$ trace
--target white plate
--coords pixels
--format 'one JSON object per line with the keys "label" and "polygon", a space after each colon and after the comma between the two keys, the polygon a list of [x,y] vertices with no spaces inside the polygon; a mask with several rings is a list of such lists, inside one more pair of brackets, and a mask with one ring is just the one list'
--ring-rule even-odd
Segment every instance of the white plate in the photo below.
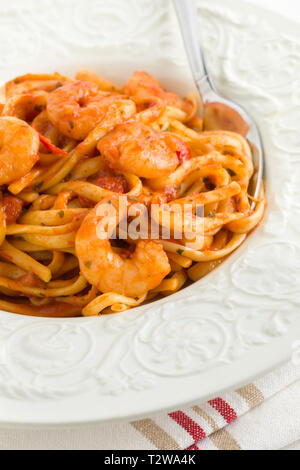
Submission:
{"label": "white plate", "polygon": [[[235,0],[220,1],[201,0],[200,16],[203,36],[211,68],[220,90],[247,107],[257,119],[264,137],[267,159],[267,194],[269,205],[264,223],[226,263],[205,279],[168,299],[116,316],[89,319],[59,320],[29,318],[0,312],[0,424],[66,424],[138,418],[165,409],[174,409],[219,395],[222,391],[242,385],[273,368],[289,358],[294,351],[296,361],[300,337],[300,247],[299,243],[300,191],[300,136],[299,131],[300,97],[300,44],[299,26],[270,13]],[[3,81],[25,72],[58,71],[71,74],[79,67],[90,67],[105,76],[123,83],[134,69],[144,69],[156,75],[169,88],[184,94],[191,90],[192,84],[171,4],[166,0],[26,0],[0,0],[0,77]]]}

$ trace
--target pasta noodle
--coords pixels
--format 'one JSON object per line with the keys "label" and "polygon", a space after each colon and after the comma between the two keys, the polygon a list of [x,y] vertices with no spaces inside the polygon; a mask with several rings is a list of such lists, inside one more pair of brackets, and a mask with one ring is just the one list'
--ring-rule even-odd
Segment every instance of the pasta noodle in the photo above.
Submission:
{"label": "pasta noodle", "polygon": [[80,70],[75,79],[56,74],[28,74],[8,82],[5,87],[5,103],[1,109],[0,126],[0,308],[9,312],[26,315],[52,317],[96,316],[107,313],[119,313],[160,297],[168,296],[207,275],[243,243],[248,235],[263,219],[266,203],[263,187],[254,209],[249,187],[254,171],[250,147],[246,139],[238,134],[226,131],[210,131],[208,121],[204,130],[196,96],[190,94],[184,99],[163,89],[158,81],[144,72],[135,72],[123,88],[88,70]]}

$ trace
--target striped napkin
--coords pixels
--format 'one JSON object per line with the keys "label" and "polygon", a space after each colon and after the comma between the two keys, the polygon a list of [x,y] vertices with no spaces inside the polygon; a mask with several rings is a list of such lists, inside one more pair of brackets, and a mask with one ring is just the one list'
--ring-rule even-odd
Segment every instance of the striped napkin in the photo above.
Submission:
{"label": "striped napkin", "polygon": [[300,356],[290,363],[249,385],[204,404],[130,423],[112,424],[63,429],[0,429],[0,450],[149,450],[255,450],[277,450],[289,446],[297,448],[299,444],[295,444],[300,438]]}
{"label": "striped napkin", "polygon": [[300,365],[289,363],[272,373],[234,392],[230,392],[203,405],[196,406],[150,419],[135,422],[130,425],[138,433],[135,438],[131,435],[131,442],[135,439],[139,442],[138,447],[134,446],[135,449],[210,450],[278,450],[295,442],[300,439]]}

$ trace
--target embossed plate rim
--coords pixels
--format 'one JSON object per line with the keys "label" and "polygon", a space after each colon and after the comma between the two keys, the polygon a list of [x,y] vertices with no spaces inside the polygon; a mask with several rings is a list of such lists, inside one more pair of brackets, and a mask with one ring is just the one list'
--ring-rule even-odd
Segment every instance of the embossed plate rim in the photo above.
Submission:
{"label": "embossed plate rim", "polygon": [[[225,264],[205,279],[170,298],[116,317],[93,319],[56,320],[26,318],[2,312],[0,318],[0,424],[10,426],[64,426],[141,418],[166,409],[174,409],[211,398],[226,390],[244,385],[259,374],[264,374],[289,358],[293,341],[299,339],[300,318],[294,318],[294,310],[299,309],[300,300],[297,296],[291,301],[297,271],[291,271],[291,283],[280,288],[281,277],[274,278],[278,285],[274,292],[267,279],[262,278],[264,289],[270,289],[270,298],[266,300],[259,290],[253,296],[250,292],[239,292],[234,299],[231,290],[226,288],[229,276],[237,270],[253,281],[257,266],[252,263],[251,253],[262,245],[276,258],[276,246],[282,243],[282,232],[276,239],[269,236],[275,229],[289,230],[289,214],[297,212],[300,216],[300,206],[292,204],[292,194],[300,177],[295,170],[294,182],[286,181],[287,165],[299,161],[293,150],[287,151],[288,161],[282,162],[279,155],[282,141],[275,142],[275,130],[282,125],[274,118],[274,133],[268,128],[270,116],[279,112],[286,97],[282,95],[278,102],[258,84],[251,95],[262,97],[267,111],[257,116],[263,131],[268,152],[276,142],[272,163],[268,157],[268,195],[270,203],[265,222]],[[178,70],[181,81],[188,76],[183,51],[176,41],[176,48],[172,49],[176,25],[175,18],[170,18],[170,2],[164,2],[161,13],[155,6],[162,3],[155,0],[147,4],[149,21],[152,13],[155,20],[152,39],[145,24],[144,40],[137,49],[136,43],[140,38],[138,28],[129,31],[129,39],[112,42],[108,31],[103,31],[103,38],[87,35],[85,44],[78,46],[78,37],[73,44],[64,31],[59,30],[50,47],[48,66],[65,60],[70,61],[70,67],[80,64],[78,55],[86,49],[87,62],[99,51],[105,56],[111,48],[116,58],[116,46],[133,56],[129,63],[134,63],[151,44],[148,62],[150,68],[158,70],[163,80]],[[215,1],[213,7],[208,0],[199,0],[202,8],[205,33],[219,55],[214,71],[219,87],[224,91],[242,93],[243,82],[239,83],[229,65],[236,46],[236,34],[244,34],[250,46],[256,21],[265,28],[263,17],[268,17],[268,25],[282,26],[284,40],[290,41],[289,36],[295,30],[297,41],[288,43],[297,49],[300,38],[297,25],[271,12],[235,0]],[[76,22],[81,12],[78,0],[65,0],[62,15],[69,9],[70,23],[65,30],[71,34],[72,21]],[[257,315],[258,305],[270,303],[272,295],[280,307],[270,318]],[[283,183],[286,213],[282,213],[282,208],[272,192],[275,176]],[[12,35],[11,23],[18,15],[13,7],[0,0],[0,9],[6,4],[1,20],[8,23],[8,30]],[[25,63],[21,52],[7,68],[11,75],[25,71],[31,62]],[[288,261],[299,255],[300,249],[296,234],[291,243],[284,243],[285,257]],[[36,69],[43,70],[45,62],[36,63],[44,45],[30,38]],[[99,9],[111,13],[109,5],[96,0],[88,0],[96,19]],[[120,21],[126,21],[126,12],[122,10],[123,0],[114,0],[113,5],[119,5],[121,13],[113,18],[113,27],[118,27]],[[42,0],[35,20],[43,22],[45,18],[41,4],[58,6],[62,0]],[[223,55],[220,51],[214,28],[225,35],[227,50]],[[23,12],[24,21],[20,28],[29,24],[33,2],[28,0]],[[90,28],[97,26],[87,7],[84,12]],[[242,16],[247,17],[245,29],[239,29]],[[57,11],[50,8],[50,14],[55,25]],[[268,47],[274,47],[271,31],[269,43],[262,43]],[[170,86],[180,87],[173,75]],[[158,69],[165,63],[169,63],[169,71]],[[227,22],[230,26],[230,39],[225,33]],[[7,80],[3,69],[0,65],[0,76]],[[239,71],[242,75],[244,63],[238,63]],[[278,226],[277,218],[282,216],[282,227]],[[100,39],[106,41],[105,46],[99,47]],[[300,105],[294,93],[294,106]],[[196,306],[195,299],[201,300],[200,308]],[[163,31],[164,25],[168,25],[169,31]],[[57,357],[65,357],[64,363]],[[104,61],[108,69],[107,56]],[[232,98],[243,99],[243,95]],[[192,323],[195,333],[189,327]]]}

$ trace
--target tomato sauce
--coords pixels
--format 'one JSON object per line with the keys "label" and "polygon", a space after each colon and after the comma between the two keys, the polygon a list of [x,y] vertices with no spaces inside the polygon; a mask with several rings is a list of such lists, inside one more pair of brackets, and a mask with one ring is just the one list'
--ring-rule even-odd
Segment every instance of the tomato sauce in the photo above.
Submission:
{"label": "tomato sauce", "polygon": [[16,223],[22,212],[24,206],[24,202],[19,198],[18,198],[14,196],[6,195],[3,197],[2,206],[3,211],[6,219],[6,224],[9,225]]}
{"label": "tomato sauce", "polygon": [[[125,178],[121,176],[105,176],[90,182],[104,189],[117,193],[121,194],[125,194],[128,190],[128,186],[127,182]],[[89,208],[94,207],[95,203],[85,198],[81,197],[79,198],[81,205],[85,208]]]}
{"label": "tomato sauce", "polygon": [[22,276],[17,280],[22,286],[34,288],[38,288],[42,289],[45,288],[45,284],[33,273],[29,272]]}

